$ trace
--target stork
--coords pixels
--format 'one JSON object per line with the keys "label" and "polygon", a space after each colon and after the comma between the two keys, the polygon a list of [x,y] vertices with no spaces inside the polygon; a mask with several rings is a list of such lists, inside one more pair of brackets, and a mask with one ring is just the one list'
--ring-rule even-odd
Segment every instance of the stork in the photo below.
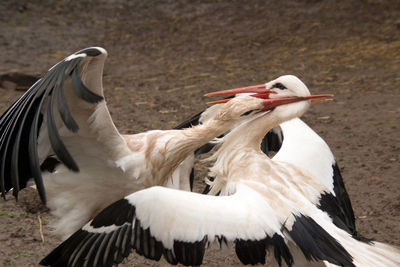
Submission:
{"label": "stork", "polygon": [[[260,151],[260,143],[266,132],[283,122],[301,116],[309,106],[310,99],[323,100],[327,95],[310,96],[308,89],[298,78],[288,75],[267,83],[267,89],[276,92],[265,99],[252,98],[259,103],[259,107],[253,110],[258,116],[234,129],[220,141],[215,152],[210,159],[216,161],[209,171],[215,179],[211,183],[210,195],[205,195],[156,186],[133,193],[107,207],[96,217],[50,253],[40,264],[47,266],[110,266],[114,263],[120,263],[130,252],[132,248],[139,254],[158,261],[163,255],[170,264],[201,265],[206,245],[215,242],[222,247],[234,241],[237,256],[245,264],[265,263],[266,250],[273,251],[276,262],[280,265],[284,264],[291,266],[301,261],[295,250],[301,251],[302,261],[317,261],[328,266],[397,266],[400,262],[400,254],[397,248],[377,242],[362,242],[353,237],[352,234],[338,226],[327,211],[321,208],[321,192],[335,193],[314,175],[324,175],[318,167],[313,171],[292,161],[291,156],[285,156],[285,151],[283,147],[272,160]],[[286,89],[274,87],[277,83],[282,84]]]}
{"label": "stork", "polygon": [[[364,237],[359,234],[356,229],[355,218],[350,199],[348,194],[338,165],[333,154],[328,145],[324,140],[303,121],[299,118],[293,118],[292,120],[286,121],[268,131],[261,143],[261,150],[268,155],[272,152],[279,153],[275,159],[282,157],[301,168],[307,168],[323,184],[329,189],[329,192],[321,192],[321,198],[320,203],[321,209],[328,212],[336,225],[352,234],[354,238],[364,241],[370,241],[370,239]],[[209,96],[216,95],[230,95],[227,99],[211,102],[215,104],[177,126],[183,128],[204,123],[218,111],[222,103],[229,101],[235,95],[261,93],[267,86],[271,87],[270,83],[263,84],[221,91],[208,94]],[[200,154],[207,153],[215,146],[215,142],[210,142],[197,150],[180,164],[179,170],[175,172],[174,178],[175,184],[182,184],[187,183],[187,178],[180,182],[178,180],[187,176],[190,168],[192,168],[190,175],[191,183],[194,178],[194,171],[193,166],[195,158]],[[275,89],[285,90],[286,87],[281,83],[276,82],[272,87]],[[185,170],[188,172],[186,176],[178,176],[177,174]],[[204,192],[209,192],[210,188],[208,184]],[[188,185],[179,189],[184,189],[188,190]]]}
{"label": "stork", "polygon": [[[177,130],[155,130],[132,135],[121,135],[116,128],[107,109],[102,86],[102,72],[107,53],[102,47],[91,47],[72,54],[54,66],[3,114],[0,119],[0,187],[3,197],[12,188],[14,197],[18,197],[18,192],[27,185],[29,179],[33,178],[42,200],[59,219],[54,226],[56,233],[65,237],[80,228],[105,207],[130,193],[155,185],[166,186],[180,162],[195,150],[228,130],[235,124],[254,115],[251,111],[260,104],[253,101],[252,97],[235,101],[218,112],[206,123],[192,128]],[[55,169],[50,172],[45,169]]]}

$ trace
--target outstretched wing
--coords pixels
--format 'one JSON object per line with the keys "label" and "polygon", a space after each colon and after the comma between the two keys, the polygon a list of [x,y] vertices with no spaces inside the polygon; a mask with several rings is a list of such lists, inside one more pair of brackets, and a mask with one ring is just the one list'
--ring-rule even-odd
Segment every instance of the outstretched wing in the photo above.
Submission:
{"label": "outstretched wing", "polygon": [[[287,266],[293,266],[294,261],[289,244],[298,246],[304,254],[300,257],[310,260],[325,260],[338,265],[353,266],[351,257],[341,244],[334,239],[316,220],[295,210],[289,213],[283,211],[291,205],[287,199],[269,199],[246,186],[238,183],[234,194],[227,196],[213,196],[181,191],[163,187],[154,187],[136,192],[112,204],[43,259],[40,264],[47,266],[109,266],[120,263],[134,249],[139,254],[154,260],[159,260],[163,255],[170,264],[201,265],[206,247],[214,242],[221,247],[234,241],[237,257],[245,264],[265,264],[266,250],[273,250],[275,259],[281,267],[284,260]],[[304,203],[314,216],[325,225],[331,223],[329,218],[311,204]],[[274,209],[270,202],[276,202],[282,209]]]}
{"label": "outstretched wing", "polygon": [[321,192],[319,207],[330,215],[336,225],[352,234],[355,238],[361,238],[356,231],[355,219],[351,203],[338,167],[334,157],[329,147],[324,140],[305,123],[301,119],[298,118],[285,122],[280,125],[283,137],[283,141],[280,149],[272,160],[288,162],[308,171],[314,177],[320,181],[325,187],[329,189],[329,192]]}
{"label": "outstretched wing", "polygon": [[154,187],[136,192],[116,202],[105,209],[90,222],[63,243],[41,261],[41,265],[60,266],[110,266],[114,263],[120,263],[130,252],[132,247],[139,254],[154,260],[159,260],[163,254],[165,258],[170,264],[201,265],[207,244],[216,241],[219,246],[227,246],[229,242],[234,241],[236,246],[236,252],[240,260],[246,264],[265,263],[266,248],[272,245],[275,249],[275,256],[280,263],[283,258],[289,266],[293,260],[280,229],[281,225],[278,221],[277,215],[266,205],[260,204],[265,202],[261,196],[248,188],[239,185],[236,193],[230,196],[219,197],[199,194],[162,187]]}
{"label": "outstretched wing", "polygon": [[75,151],[66,143],[66,139],[75,138],[74,142],[79,144],[78,138],[82,142],[94,140],[101,141],[96,144],[102,147],[103,151],[107,151],[110,158],[117,151],[116,147],[123,144],[123,140],[116,129],[109,114],[103,97],[102,78],[103,68],[107,53],[103,48],[93,47],[84,49],[69,56],[54,66],[5,112],[0,119],[0,155],[1,159],[0,172],[0,187],[3,198],[12,187],[14,196],[18,197],[18,192],[27,185],[28,180],[33,177],[42,201],[46,203],[46,199],[41,170],[41,166],[50,162],[45,159],[54,159],[50,166],[59,161],[72,171],[79,172],[81,164],[73,157],[78,153],[85,153],[85,149],[81,146],[80,151]]}

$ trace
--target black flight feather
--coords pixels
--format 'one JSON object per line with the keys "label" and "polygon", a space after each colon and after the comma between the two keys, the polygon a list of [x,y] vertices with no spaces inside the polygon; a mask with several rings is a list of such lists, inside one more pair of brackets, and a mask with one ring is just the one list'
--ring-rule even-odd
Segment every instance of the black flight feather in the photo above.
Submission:
{"label": "black flight feather", "polygon": [[[16,114],[11,111],[19,108],[22,104],[22,98],[26,97],[26,95],[21,97],[20,101],[17,101],[7,113],[2,116],[1,125],[0,148],[0,152],[2,156],[1,158],[0,173],[0,182],[2,194],[2,197],[5,198],[5,194],[12,186],[10,180],[6,180],[5,177],[9,175],[5,170],[6,166],[9,166],[10,162],[9,158],[6,157],[7,155],[8,142],[10,135],[9,131],[14,118],[15,118]],[[6,164],[6,160],[8,161]]]}
{"label": "black flight feather", "polygon": [[[71,113],[65,98],[64,85],[66,76],[71,76],[71,82],[74,90],[77,95],[84,100],[90,103],[97,103],[104,98],[93,93],[83,84],[78,71],[82,57],[77,57],[64,60],[55,65],[22,96],[4,112],[0,119],[0,189],[2,197],[5,197],[6,192],[12,188],[14,196],[17,197],[18,191],[26,186],[28,180],[33,176],[41,198],[44,203],[46,201],[38,156],[37,145],[38,134],[41,126],[42,106],[50,96],[50,100],[47,109],[49,137],[53,149],[61,161],[69,168],[75,171],[79,170],[77,165],[69,154],[61,140],[56,126],[54,120],[54,106],[56,100],[58,111],[62,121],[69,130],[76,132],[79,128]],[[84,53],[88,56],[99,56],[102,52],[98,49],[94,48],[90,48],[79,51],[73,55],[78,55]]]}
{"label": "black flight feather", "polygon": [[206,243],[207,243],[207,237],[206,235],[203,239],[195,242],[174,241],[173,250],[177,261],[182,264],[187,266],[191,265],[192,266],[197,266],[201,265],[204,256]]}
{"label": "black flight feather", "polygon": [[303,215],[298,216],[294,215],[295,219],[291,230],[286,229],[286,230],[293,240],[302,251],[307,260],[325,260],[333,264],[341,266],[349,266],[354,267],[352,257],[346,249],[341,244],[310,217]]}
{"label": "black flight feather", "polygon": [[90,91],[83,83],[78,73],[78,69],[77,67],[72,70],[71,76],[71,80],[72,86],[76,94],[82,99],[89,103],[97,103],[103,100],[103,97],[96,94]]}
{"label": "black flight feather", "polygon": [[[57,95],[57,105],[59,113],[61,117],[61,118],[68,129],[73,132],[77,132],[79,130],[79,126],[78,125],[72,116],[65,98],[64,87],[64,76],[60,75],[56,83],[56,87],[55,92]],[[65,63],[60,72],[63,74],[65,73],[68,67]]]}
{"label": "black flight feather", "polygon": [[[94,263],[93,266],[99,266],[101,264],[101,260],[100,258],[104,256],[104,251],[107,246],[106,246],[111,236],[110,234],[106,234],[100,245],[98,250],[94,259]],[[67,254],[66,257],[68,256]]]}
{"label": "black flight feather", "polygon": [[103,240],[106,235],[105,233],[102,233],[96,236],[96,240],[91,245],[91,247],[89,251],[86,255],[84,259],[84,262],[83,267],[90,266],[97,266],[95,265],[94,264],[94,260],[95,258],[94,253],[99,253],[100,244],[101,244]]}
{"label": "black flight feather", "polygon": [[274,256],[280,267],[282,262],[282,257],[284,260],[288,267],[292,266],[294,262],[293,256],[292,255],[282,236],[278,234],[274,234],[272,238],[266,240],[267,244],[272,245],[274,249]]}
{"label": "black flight feather", "polygon": [[43,95],[38,106],[36,107],[35,116],[31,125],[29,136],[29,142],[28,146],[29,160],[30,166],[32,173],[39,195],[41,199],[44,204],[46,203],[46,195],[41,172],[38,154],[37,145],[37,141],[39,129],[43,120],[40,111],[45,99],[46,99],[47,94],[43,92]]}
{"label": "black flight feather", "polygon": [[[11,185],[14,189],[13,194],[16,198],[20,188],[20,184],[18,174],[13,170],[11,165],[14,164],[14,168],[17,163],[17,159],[18,153],[13,154],[14,142],[17,135],[18,126],[22,127],[20,124],[21,115],[30,99],[32,92],[27,92],[24,96],[23,101],[20,102],[20,106],[15,111],[7,125],[4,133],[5,135],[5,139],[2,143],[2,147],[1,152],[3,155],[1,169],[1,173],[2,177],[10,177],[11,181]],[[11,188],[7,188],[7,184],[6,183],[6,192]]]}
{"label": "black flight feather", "polygon": [[373,239],[366,238],[359,234],[356,229],[354,212],[353,211],[350,199],[345,187],[338,165],[336,163],[332,165],[333,173],[333,188],[335,195],[329,193],[325,193],[321,195],[318,207],[322,210],[328,213],[328,214],[332,219],[333,223],[338,227],[346,231],[350,234],[356,239],[360,241],[369,243]]}
{"label": "black flight feather", "polygon": [[33,89],[27,96],[26,100],[27,106],[23,107],[20,113],[21,114],[18,120],[18,131],[15,138],[13,140],[13,145],[11,159],[11,168],[10,172],[11,180],[16,182],[16,187],[13,186],[13,192],[14,196],[17,196],[20,188],[25,188],[28,180],[27,178],[32,176],[32,174],[29,163],[24,157],[29,154],[29,141],[30,123],[32,122],[35,115],[34,111],[35,111],[34,107],[39,103],[39,99],[35,99],[34,100],[35,96]]}
{"label": "black flight feather", "polygon": [[70,169],[78,173],[79,168],[74,160],[66,148],[58,132],[57,127],[55,123],[53,106],[54,98],[54,94],[51,94],[50,100],[47,109],[47,122],[48,134],[52,149],[60,160]]}
{"label": "black flight feather", "polygon": [[193,116],[189,119],[185,121],[178,125],[179,126],[174,127],[174,129],[180,129],[189,128],[191,127],[199,124],[199,120],[201,115],[204,111],[202,111]]}
{"label": "black flight feather", "polygon": [[249,264],[253,265],[258,264],[265,264],[266,250],[266,243],[264,239],[260,240],[249,240],[237,239],[235,242],[235,248],[236,254],[241,262],[244,264]]}
{"label": "black flight feather", "polygon": [[[193,242],[174,241],[173,249],[166,249],[161,242],[157,240],[151,233],[149,228],[143,229],[139,220],[135,216],[135,207],[126,199],[121,199],[102,211],[93,219],[88,228],[82,229],[78,231],[61,244],[39,263],[46,266],[111,266],[119,263],[128,255],[132,247],[140,255],[153,260],[160,260],[162,254],[170,264],[183,263],[181,264],[196,266],[202,263],[203,258],[207,241],[207,235],[201,240]],[[106,232],[100,233],[96,230],[103,227],[111,227]]]}
{"label": "black flight feather", "polygon": [[75,265],[79,259],[79,255],[80,255],[81,248],[83,248],[87,242],[89,240],[94,236],[90,234],[85,234],[83,239],[75,248],[70,257],[68,262],[68,266],[75,266]]}

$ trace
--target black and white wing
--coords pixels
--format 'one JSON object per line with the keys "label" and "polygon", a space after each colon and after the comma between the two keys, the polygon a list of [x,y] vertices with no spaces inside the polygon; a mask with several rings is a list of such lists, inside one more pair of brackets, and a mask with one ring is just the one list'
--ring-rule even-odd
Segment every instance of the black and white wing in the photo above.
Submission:
{"label": "black and white wing", "polygon": [[[257,191],[264,186],[250,183],[253,188],[239,182],[235,186],[235,193],[227,196],[212,196],[161,187],[154,187],[136,192],[114,203],[99,213],[96,217],[50,253],[39,263],[46,266],[109,266],[120,263],[133,250],[149,259],[158,260],[163,256],[171,264],[180,263],[184,265],[199,266],[202,262],[205,250],[208,246],[215,243],[220,247],[225,247],[234,242],[236,254],[243,264],[264,264],[266,260],[267,250],[274,254],[274,258],[280,267],[283,263],[290,267],[299,262],[292,253],[296,249],[300,249],[302,253],[300,257],[306,261],[326,261],[341,266],[354,266],[352,257],[342,243],[348,237],[353,244],[357,242],[346,233],[333,225],[328,216],[303,197],[301,192],[294,192],[302,204],[297,207],[293,206],[292,197],[272,198]],[[276,209],[277,205],[282,209]],[[342,240],[336,240],[335,236]]]}
{"label": "black and white wing", "polygon": [[306,170],[329,190],[328,192],[321,192],[319,206],[323,211],[327,212],[337,226],[345,230],[351,234],[356,238],[362,240],[367,240],[357,234],[355,223],[355,219],[351,203],[342,178],[339,168],[329,147],[324,140],[299,118],[285,122],[280,125],[283,141],[278,152],[272,160],[288,162]]}
{"label": "black and white wing", "polygon": [[266,255],[266,249],[273,247],[275,258],[280,263],[284,262],[289,266],[294,262],[286,243],[282,228],[283,219],[266,204],[263,197],[247,187],[238,185],[236,193],[232,195],[218,197],[188,192],[162,187],[154,187],[136,192],[116,202],[105,209],[90,222],[55,249],[45,258],[40,263],[46,266],[110,266],[115,263],[120,263],[133,249],[139,254],[154,260],[159,260],[163,255],[170,264],[201,265],[206,246],[215,242],[222,247],[227,246],[229,242],[234,242],[237,256],[245,264],[265,263]]}
{"label": "black and white wing", "polygon": [[[128,152],[125,143],[113,124],[104,100],[102,84],[102,77],[104,62],[108,54],[103,48],[92,47],[84,49],[69,56],[54,66],[6,111],[0,118],[0,155],[1,159],[0,174],[0,187],[3,198],[9,189],[13,189],[13,194],[16,198],[20,190],[26,186],[29,179],[33,178],[41,198],[46,203],[46,197],[42,174],[42,169],[54,169],[54,165],[59,162],[63,163],[72,172],[81,172],[90,161],[101,158],[106,161]],[[97,157],[90,159],[93,154]],[[97,155],[101,153],[101,157]]]}

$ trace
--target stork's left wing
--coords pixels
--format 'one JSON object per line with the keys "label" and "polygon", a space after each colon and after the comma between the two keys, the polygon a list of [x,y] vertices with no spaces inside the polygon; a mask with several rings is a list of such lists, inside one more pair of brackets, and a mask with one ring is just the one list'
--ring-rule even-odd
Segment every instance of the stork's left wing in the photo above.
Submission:
{"label": "stork's left wing", "polygon": [[[72,172],[88,173],[87,177],[96,175],[95,167],[106,166],[109,161],[115,160],[117,154],[128,153],[125,141],[114,126],[103,97],[102,78],[104,63],[108,53],[101,47],[90,47],[77,52],[69,56],[55,65],[4,113],[0,119],[0,187],[3,198],[12,187],[14,196],[17,197],[19,190],[25,187],[29,179],[34,178],[38,191],[43,202],[46,202],[45,190],[42,175],[42,169],[53,168],[55,162],[61,162]],[[97,165],[89,164],[100,160],[105,160]],[[46,165],[50,160],[50,167]]]}
{"label": "stork's left wing", "polygon": [[336,225],[352,234],[356,239],[367,240],[357,234],[355,223],[355,219],[351,203],[342,178],[339,168],[329,147],[324,140],[299,118],[285,122],[280,125],[283,137],[283,141],[278,152],[272,159],[276,161],[282,161],[291,163],[307,171],[328,189],[330,192],[321,192],[319,207],[330,215]]}

